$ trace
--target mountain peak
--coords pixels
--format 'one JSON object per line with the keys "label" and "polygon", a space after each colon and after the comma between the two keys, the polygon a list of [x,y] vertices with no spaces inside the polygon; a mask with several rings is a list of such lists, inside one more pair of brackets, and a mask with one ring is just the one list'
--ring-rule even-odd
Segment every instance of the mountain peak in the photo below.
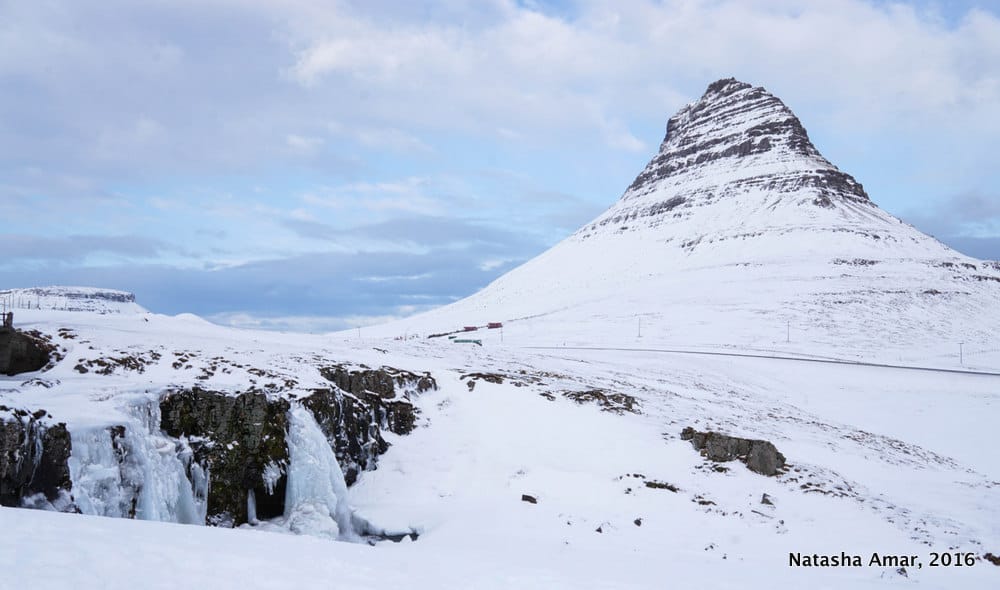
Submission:
{"label": "mountain peak", "polygon": [[[729,159],[730,167],[741,165],[739,160],[772,152],[773,158],[785,160],[795,156],[808,159],[821,160],[822,167],[834,168],[819,153],[813,145],[800,121],[782,101],[764,89],[728,77],[710,84],[700,99],[684,107],[669,119],[666,134],[658,153],[630,187],[630,191],[641,189],[660,179],[682,173],[691,168],[702,167],[707,163]],[[868,199],[862,192],[858,196]]]}
{"label": "mountain peak", "polygon": [[727,94],[739,90],[753,88],[750,84],[740,81],[732,77],[720,79],[710,84],[706,90],[705,95],[716,93],[720,93]]}
{"label": "mountain peak", "polygon": [[800,120],[781,100],[765,89],[731,78],[724,78],[711,83],[699,99],[683,107],[668,120],[666,134],[656,154],[625,192],[620,200],[591,226],[583,229],[584,234],[604,224],[620,225],[623,220],[647,217],[654,226],[670,218],[685,217],[699,206],[738,200],[745,211],[748,205],[754,210],[772,209],[776,206],[800,206],[836,209],[846,206],[868,208],[874,207],[861,184],[825,159],[814,146]]}

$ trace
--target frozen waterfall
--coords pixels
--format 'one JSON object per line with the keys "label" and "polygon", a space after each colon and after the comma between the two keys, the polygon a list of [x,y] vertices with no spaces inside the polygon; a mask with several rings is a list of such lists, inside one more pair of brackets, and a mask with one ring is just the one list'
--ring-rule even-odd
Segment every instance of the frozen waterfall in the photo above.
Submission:
{"label": "frozen waterfall", "polygon": [[72,448],[69,464],[75,502],[83,514],[196,524],[205,524],[207,504],[208,478],[199,465],[192,461],[192,452],[185,442],[168,438],[159,429],[160,417],[158,403],[144,401],[127,407],[132,420],[120,426],[71,430]]}
{"label": "frozen waterfall", "polygon": [[325,436],[311,413],[302,406],[293,406],[289,413],[289,430],[287,438],[290,462],[288,467],[284,522],[291,532],[351,540],[357,537],[351,522],[351,512],[346,502],[347,488],[341,468]]}
{"label": "frozen waterfall", "polygon": [[[72,448],[69,464],[75,502],[83,514],[205,525],[209,490],[209,475],[194,458],[186,439],[171,438],[160,430],[160,408],[156,401],[144,400],[126,407],[130,419],[123,424],[71,430]],[[347,489],[342,470],[326,437],[310,411],[294,404],[289,411],[286,439],[289,454],[283,516],[266,521],[258,521],[253,489],[246,492],[249,526],[344,540],[357,540],[359,536],[352,523],[352,512],[346,503]],[[263,475],[265,487],[272,489],[283,473],[279,465],[268,464]]]}

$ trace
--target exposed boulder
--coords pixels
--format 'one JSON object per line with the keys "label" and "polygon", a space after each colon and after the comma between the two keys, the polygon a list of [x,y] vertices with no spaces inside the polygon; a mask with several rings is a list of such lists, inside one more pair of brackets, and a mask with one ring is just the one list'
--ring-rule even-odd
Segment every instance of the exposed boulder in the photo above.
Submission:
{"label": "exposed boulder", "polygon": [[72,487],[68,462],[72,447],[69,433],[64,423],[48,424],[42,421],[48,416],[43,409],[33,413],[0,405],[0,505],[13,507],[25,505],[36,506],[47,503],[60,510],[73,510],[70,492]]}
{"label": "exposed boulder", "polygon": [[13,328],[0,328],[0,373],[8,375],[15,375],[21,373],[37,371],[45,367],[49,361],[49,346],[40,340]]}
{"label": "exposed boulder", "polygon": [[572,400],[578,404],[591,403],[597,404],[603,411],[622,415],[626,412],[637,414],[641,414],[638,400],[634,397],[627,394],[615,392],[610,392],[600,389],[592,389],[584,391],[567,391],[562,394],[565,397]]}
{"label": "exposed boulder", "polygon": [[686,427],[681,434],[681,440],[690,440],[694,448],[701,451],[706,458],[718,462],[725,462],[737,459],[743,462],[752,471],[769,476],[775,475],[785,466],[785,458],[770,441],[755,439],[748,439],[730,436],[715,432],[699,432],[690,427]]}
{"label": "exposed boulder", "polygon": [[186,437],[194,454],[194,459],[209,475],[207,518],[210,524],[236,526],[248,522],[247,497],[252,490],[256,503],[256,515],[263,519],[283,515],[289,456],[285,438],[288,425],[287,413],[290,408],[288,400],[280,398],[270,399],[261,392],[251,391],[235,394],[205,390],[196,387],[188,390],[170,392],[160,400],[161,427],[166,434],[175,437]]}
{"label": "exposed boulder", "polygon": [[667,482],[663,482],[655,480],[648,480],[643,482],[645,487],[653,489],[664,489],[676,493],[680,490],[676,485]]}

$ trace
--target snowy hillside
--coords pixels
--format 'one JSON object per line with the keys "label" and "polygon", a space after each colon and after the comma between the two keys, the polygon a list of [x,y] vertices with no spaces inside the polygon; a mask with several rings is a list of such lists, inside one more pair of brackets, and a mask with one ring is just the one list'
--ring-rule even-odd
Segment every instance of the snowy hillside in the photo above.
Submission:
{"label": "snowy hillside", "polygon": [[[1000,267],[962,256],[878,209],[857,182],[821,157],[790,110],[763,89],[724,79],[671,119],[660,151],[615,205],[565,241],[464,301],[393,324],[322,336],[249,331],[217,326],[190,315],[170,317],[149,313],[80,313],[55,304],[16,309],[14,330],[0,331],[0,353],[29,347],[48,360],[0,381],[0,588],[330,587],[494,588],[845,587],[995,588],[1000,580],[1000,467],[994,432],[1000,412]],[[142,309],[129,297],[119,310]]]}
{"label": "snowy hillside", "polygon": [[[844,354],[853,359],[959,366],[964,360],[978,366],[1000,367],[1000,353],[993,334],[1000,317],[1000,263],[970,259],[877,208],[857,182],[821,157],[792,111],[764,89],[729,79],[711,84],[703,97],[671,118],[660,150],[614,206],[552,249],[501,277],[478,293],[456,303],[386,327],[379,334],[440,333],[471,325],[504,322],[507,342],[611,346],[722,346],[829,355]],[[971,355],[959,360],[960,342]]]}
{"label": "snowy hillside", "polygon": [[147,311],[135,303],[135,296],[131,293],[117,290],[81,287],[53,286],[51,287],[42,287],[0,290],[0,302],[7,310],[30,309],[39,309],[94,312],[103,314],[112,313],[142,313]]}

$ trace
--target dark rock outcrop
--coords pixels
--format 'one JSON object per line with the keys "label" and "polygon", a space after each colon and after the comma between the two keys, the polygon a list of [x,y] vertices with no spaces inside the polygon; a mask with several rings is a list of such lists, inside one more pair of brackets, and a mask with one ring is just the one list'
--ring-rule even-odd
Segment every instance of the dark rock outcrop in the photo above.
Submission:
{"label": "dark rock outcrop", "polygon": [[315,390],[301,401],[313,414],[334,450],[342,468],[348,485],[353,485],[361,471],[376,469],[378,455],[386,451],[389,445],[382,436],[382,428],[399,435],[409,434],[415,426],[416,411],[409,400],[410,396],[437,388],[436,381],[427,373],[419,374],[390,367],[353,369],[340,365],[320,368],[320,374],[337,388]]}
{"label": "dark rock outcrop", "polygon": [[210,524],[237,526],[248,521],[247,506],[248,492],[254,491],[257,516],[264,519],[283,515],[289,456],[285,438],[288,425],[287,413],[291,406],[285,398],[270,399],[263,393],[253,391],[231,394],[194,388],[169,393],[160,400],[161,428],[169,436],[187,438],[194,455],[193,459],[209,474],[207,517]]}
{"label": "dark rock outcrop", "polygon": [[353,396],[346,395],[334,389],[317,389],[308,397],[302,399],[302,404],[311,411],[333,450],[343,471],[347,486],[355,483],[360,472],[375,469],[377,465],[377,457],[386,451],[389,446],[382,436],[380,426],[383,420],[378,398],[374,407]]}
{"label": "dark rock outcrop", "polygon": [[342,390],[357,395],[364,393],[373,393],[385,400],[403,398],[408,398],[410,394],[417,394],[437,388],[436,380],[428,373],[419,374],[408,371],[386,366],[376,369],[370,369],[362,365],[359,369],[351,369],[342,365],[320,368],[321,375]]}
{"label": "dark rock outcrop", "polygon": [[676,485],[667,482],[663,482],[656,480],[648,480],[644,482],[645,487],[653,489],[664,489],[676,493],[680,490]]}
{"label": "dark rock outcrop", "polygon": [[571,391],[563,392],[563,396],[579,404],[592,403],[596,404],[604,411],[622,415],[626,412],[636,414],[641,414],[638,400],[634,397],[627,394],[615,392],[611,392],[600,389],[593,389],[584,391]]}
{"label": "dark rock outcrop", "polygon": [[47,414],[43,409],[33,412],[0,406],[0,505],[7,506],[36,505],[47,502],[60,509],[72,510],[70,491],[72,487],[68,462],[72,447],[69,433],[64,423],[50,424],[43,422]]}
{"label": "dark rock outcrop", "polygon": [[[209,474],[207,517],[210,524],[236,526],[248,522],[247,502],[249,491],[254,493],[257,518],[266,519],[284,514],[289,454],[286,439],[290,401],[254,390],[237,393],[219,392],[196,388],[169,392],[160,401],[161,429],[169,436],[186,439],[193,453],[193,460]],[[437,387],[432,377],[389,368],[352,370],[337,366],[322,369],[320,373],[336,387],[314,390],[300,402],[312,413],[338,459],[348,485],[355,483],[360,472],[377,468],[377,458],[390,447],[382,435],[383,428],[398,434],[407,434],[414,428],[415,410],[406,396]]]}
{"label": "dark rock outcrop", "polygon": [[43,342],[18,330],[10,328],[0,328],[0,374],[13,375],[40,370],[46,366],[50,360],[48,346]]}
{"label": "dark rock outcrop", "polygon": [[681,434],[681,439],[690,441],[695,449],[700,450],[705,457],[715,462],[725,462],[737,459],[743,462],[752,471],[769,476],[775,475],[785,466],[785,458],[770,441],[734,437],[715,432],[699,432],[690,427],[686,427]]}

